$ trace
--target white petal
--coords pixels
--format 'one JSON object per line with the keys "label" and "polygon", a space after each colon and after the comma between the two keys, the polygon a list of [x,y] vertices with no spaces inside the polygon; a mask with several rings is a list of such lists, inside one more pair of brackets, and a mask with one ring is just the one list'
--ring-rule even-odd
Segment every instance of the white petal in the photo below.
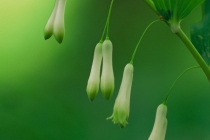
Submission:
{"label": "white petal", "polygon": [[127,112],[128,116],[129,115],[130,105],[130,97],[131,89],[132,85],[133,75],[134,68],[132,64],[127,64],[124,69],[123,77],[119,92],[116,100],[116,104],[123,103],[121,104],[125,106],[122,107],[126,108]]}
{"label": "white petal", "polygon": [[103,64],[101,80],[101,90],[103,94],[106,99],[110,99],[111,95],[112,96],[114,89],[114,76],[112,62],[112,48],[113,50],[112,42],[109,40],[105,40],[103,43],[102,48],[103,60]]}
{"label": "white petal", "polygon": [[167,111],[167,106],[162,104],[160,105],[159,105],[156,112],[156,116],[155,121],[152,132],[149,138],[149,140],[163,140],[165,139],[165,135],[167,126],[167,121],[166,117]]}
{"label": "white petal", "polygon": [[93,61],[90,75],[88,82],[87,88],[87,92],[88,96],[91,101],[94,99],[98,92],[100,79],[100,70],[102,59],[102,43],[98,43],[95,48]]}
{"label": "white petal", "polygon": [[58,4],[59,0],[56,0],[54,7],[54,8],[48,21],[45,27],[44,34],[45,39],[48,39],[52,36],[53,32],[53,28],[55,19],[56,13],[58,6]]}
{"label": "white petal", "polygon": [[126,124],[129,117],[130,107],[130,96],[132,83],[133,75],[134,68],[132,64],[127,64],[124,69],[123,77],[122,80],[119,92],[115,102],[114,109],[113,109],[114,111],[111,117],[107,118],[109,119],[113,119],[113,122],[116,123],[118,123],[122,126],[120,127],[125,127]]}
{"label": "white petal", "polygon": [[53,31],[54,33],[54,35],[56,39],[59,43],[63,43],[62,42],[65,32],[64,18],[65,10],[66,0],[59,0],[58,7],[55,18]]}
{"label": "white petal", "polygon": [[125,97],[130,98],[131,89],[133,77],[133,74],[134,68],[132,64],[127,64],[124,69],[123,77],[119,92],[119,96],[127,96]]}

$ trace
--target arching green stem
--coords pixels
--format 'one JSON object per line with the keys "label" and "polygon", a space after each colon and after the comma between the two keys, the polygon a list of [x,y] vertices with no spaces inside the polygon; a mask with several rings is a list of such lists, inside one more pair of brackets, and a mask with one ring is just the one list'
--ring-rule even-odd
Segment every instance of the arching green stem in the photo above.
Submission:
{"label": "arching green stem", "polygon": [[100,40],[100,43],[103,43],[103,40],[107,26],[107,20],[103,31],[102,36]]}
{"label": "arching green stem", "polygon": [[210,82],[210,71],[209,67],[203,59],[192,43],[181,29],[180,27],[175,34],[179,37],[189,50],[200,66],[202,68],[208,79]]}
{"label": "arching green stem", "polygon": [[107,20],[107,30],[106,39],[109,39],[109,34],[108,36],[109,30],[110,17],[111,13],[114,0],[112,0],[110,6]]}
{"label": "arching green stem", "polygon": [[102,43],[103,41],[103,39],[106,31],[106,39],[109,39],[108,33],[109,29],[109,24],[110,16],[113,4],[114,0],[112,0],[110,6],[108,15],[105,26],[103,31],[102,36],[99,42]]}
{"label": "arching green stem", "polygon": [[[210,83],[210,71],[209,67],[198,52],[194,46],[185,34],[181,29],[182,28],[177,28],[174,33],[178,36],[189,50],[200,66],[206,75],[206,76],[208,79]],[[144,0],[147,5],[160,17],[160,14],[158,13],[152,0]],[[169,25],[168,22],[164,22],[168,25]]]}
{"label": "arching green stem", "polygon": [[191,67],[183,71],[176,79],[173,83],[169,90],[167,95],[163,104],[165,104],[166,105],[171,91],[172,89],[176,83],[180,78],[180,77],[190,70],[194,69],[195,68],[200,68],[200,66],[195,66]]}
{"label": "arching green stem", "polygon": [[136,46],[131,59],[130,63],[133,64],[134,59],[139,45],[142,39],[146,32],[152,24],[153,24],[161,20],[156,20],[152,22],[146,27],[146,28],[142,34]]}

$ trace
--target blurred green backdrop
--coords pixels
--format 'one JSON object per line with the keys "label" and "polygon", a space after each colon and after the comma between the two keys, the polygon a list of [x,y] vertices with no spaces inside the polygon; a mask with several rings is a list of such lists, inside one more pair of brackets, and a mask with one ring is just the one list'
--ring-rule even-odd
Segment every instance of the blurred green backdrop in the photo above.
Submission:
{"label": "blurred green backdrop", "polygon": [[[124,67],[129,61],[135,46],[141,34],[147,25],[152,21],[158,18],[147,6],[142,0],[117,0],[114,2],[110,25],[110,38],[114,46],[114,51],[113,58],[115,77],[115,91],[113,96],[110,101],[106,101],[100,93],[94,101],[90,103],[86,94],[86,86],[90,71],[95,46],[102,34],[111,0],[67,0],[65,19],[66,34],[62,45],[58,44],[53,37],[46,41],[44,39],[43,30],[54,6],[54,1],[50,0],[0,0],[0,58],[0,140],[100,140],[144,140],[148,139],[153,126],[157,106],[163,102],[168,90],[175,79],[183,70],[191,66],[197,65],[197,63],[184,45],[170,30],[164,23],[160,22],[152,26],[146,34],[137,53],[134,65],[135,70],[132,88],[129,124],[123,129],[109,121],[106,120],[112,113],[114,102],[118,92]],[[209,110],[210,102],[210,85],[201,69],[195,69],[184,75],[177,83],[173,89],[168,104],[168,126],[166,136],[166,140],[210,140],[210,114]],[[189,25],[195,23],[201,19],[200,14],[200,7],[197,7],[182,23],[183,28],[189,37]]]}

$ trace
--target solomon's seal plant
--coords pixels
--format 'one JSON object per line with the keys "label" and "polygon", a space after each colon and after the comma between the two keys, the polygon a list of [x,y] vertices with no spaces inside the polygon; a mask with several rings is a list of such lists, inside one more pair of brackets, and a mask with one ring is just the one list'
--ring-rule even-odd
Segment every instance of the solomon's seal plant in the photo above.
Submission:
{"label": "solomon's seal plant", "polygon": [[[168,122],[166,117],[167,113],[167,105],[169,98],[170,92],[174,86],[181,76],[190,70],[197,68],[201,68],[205,74],[208,80],[210,81],[210,10],[210,0],[143,0],[158,16],[158,18],[150,23],[146,28],[142,34],[134,50],[129,63],[125,66],[121,84],[113,109],[113,112],[111,116],[106,119],[112,119],[113,123],[117,123],[123,128],[128,124],[128,120],[130,112],[131,93],[131,89],[133,80],[134,64],[134,60],[138,49],[143,38],[146,32],[153,24],[161,21],[167,24],[172,33],[178,36],[179,38],[185,45],[198,63],[198,66],[194,66],[186,69],[178,76],[170,88],[166,96],[164,101],[159,105],[157,109],[156,114],[154,125],[151,133],[148,140],[164,140],[165,138]],[[109,100],[112,96],[114,92],[115,86],[115,82],[112,58],[113,56],[113,45],[110,39],[109,35],[111,11],[113,6],[114,0],[111,0],[111,2],[102,35],[99,41],[96,45],[93,58],[92,65],[86,89],[87,95],[90,101],[93,101],[96,97],[100,89],[101,92],[106,100]],[[54,8],[48,20],[44,29],[44,36],[45,40],[49,39],[53,34],[58,43],[62,43],[65,33],[65,22],[64,18],[65,12],[65,8],[67,0],[55,0]],[[197,24],[191,26],[191,41],[182,30],[180,23],[190,14],[192,10],[201,5],[203,3],[202,10],[203,8],[202,15],[203,19]]]}
{"label": "solomon's seal plant", "polygon": [[[181,73],[174,82],[170,88],[166,97],[163,103],[158,106],[156,113],[155,122],[151,133],[148,140],[163,140],[165,139],[167,124],[168,124],[166,116],[167,112],[167,103],[169,98],[170,92],[180,77],[188,71],[197,68],[201,68],[210,82],[210,70],[208,65],[209,61],[205,59],[208,53],[210,55],[210,51],[206,51],[210,44],[203,47],[201,52],[199,49],[199,47],[197,47],[199,51],[193,46],[198,42],[192,43],[182,30],[180,24],[182,20],[190,14],[190,12],[205,1],[207,3],[205,0],[144,0],[147,5],[159,16],[159,20],[155,20],[148,25],[145,30],[142,34],[135,48],[131,57],[130,63],[125,66],[122,80],[120,88],[113,108],[113,112],[111,116],[106,119],[112,119],[113,123],[117,123],[123,128],[128,124],[128,120],[130,111],[130,105],[131,91],[133,76],[133,72],[134,68],[133,66],[136,53],[144,35],[151,25],[159,21],[165,22],[170,28],[173,33],[178,36],[181,40],[186,46],[199,64],[199,66],[195,66],[188,68]],[[114,77],[112,63],[112,43],[109,39],[108,32],[109,30],[110,16],[113,3],[114,0],[112,0],[111,3],[107,19],[102,37],[96,47],[100,47],[97,52],[95,48],[94,58],[93,62],[90,76],[88,81],[87,92],[89,99],[92,101],[98,93],[99,85],[100,84],[101,91],[106,99],[110,99],[113,93],[114,89]],[[103,60],[101,80],[99,83],[100,67]],[[205,23],[209,23],[210,19],[205,17]],[[103,41],[103,37],[106,31],[107,35],[105,41]],[[197,37],[197,34],[192,30],[194,36],[192,37]],[[210,17],[210,12],[208,12],[208,17]],[[204,26],[210,31],[208,26]],[[195,32],[199,32],[198,28]],[[206,34],[210,34],[208,31]],[[210,3],[210,0],[207,1]],[[207,39],[208,42],[210,39]]]}
{"label": "solomon's seal plant", "polygon": [[[106,119],[112,119],[113,123],[117,123],[123,128],[128,124],[128,120],[130,112],[131,90],[133,79],[134,65],[134,61],[137,51],[142,39],[149,27],[156,23],[161,21],[167,24],[173,34],[177,35],[180,39],[185,45],[193,56],[199,65],[188,68],[181,73],[174,82],[170,88],[163,103],[159,105],[157,109],[156,114],[154,125],[151,133],[148,140],[164,140],[165,138],[167,126],[168,122],[166,117],[167,111],[167,103],[169,98],[170,92],[174,86],[181,76],[190,70],[197,68],[201,68],[205,74],[209,81],[210,81],[210,30],[210,0],[143,0],[158,16],[159,19],[155,20],[148,25],[142,34],[134,50],[129,63],[125,66],[121,84],[113,109],[113,112],[111,116]],[[93,101],[96,97],[100,89],[101,92],[106,100],[109,100],[113,95],[115,86],[115,82],[112,58],[113,56],[113,45],[111,41],[109,36],[110,18],[114,0],[111,1],[104,29],[103,30],[102,35],[99,41],[96,45],[93,58],[92,65],[86,89],[87,95],[90,101]],[[54,8],[48,21],[44,29],[44,37],[47,41],[53,34],[58,43],[62,43],[65,33],[64,17],[65,13],[66,0],[55,0]],[[182,30],[180,25],[181,21],[187,17],[191,12],[194,9],[202,4],[203,3],[203,10],[202,14],[203,18],[201,22],[195,25],[191,26],[191,37],[192,41],[188,38]]]}
{"label": "solomon's seal plant", "polygon": [[196,7],[204,2],[204,0],[160,0],[152,0],[154,1],[148,0],[144,0],[152,9],[154,11],[159,15],[160,19],[166,22],[166,24],[168,24],[172,31],[174,33],[180,38],[189,50],[201,67],[206,75],[209,81],[210,81],[210,71],[208,66],[204,60],[196,49],[192,43],[185,34],[182,30],[180,26],[180,22]]}

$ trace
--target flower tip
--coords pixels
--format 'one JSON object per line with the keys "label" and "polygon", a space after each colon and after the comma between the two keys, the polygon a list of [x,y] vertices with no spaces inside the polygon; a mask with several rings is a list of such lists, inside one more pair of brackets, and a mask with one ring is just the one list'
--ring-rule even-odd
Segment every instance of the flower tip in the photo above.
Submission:
{"label": "flower tip", "polygon": [[107,81],[103,80],[101,83],[101,91],[105,99],[108,100],[112,97],[114,90],[114,80],[112,79],[114,79],[113,77],[110,81],[110,78],[108,82],[108,79]]}
{"label": "flower tip", "polygon": [[65,33],[64,18],[61,22],[60,20],[62,19],[58,20],[60,19],[56,19],[56,21],[54,23],[54,27],[53,31],[55,38],[57,41],[57,42],[61,44],[63,40]]}
{"label": "flower tip", "polygon": [[107,118],[105,119],[108,120],[113,119],[113,115]]}
{"label": "flower tip", "polygon": [[90,98],[89,96],[88,98],[91,103],[94,99]]}
{"label": "flower tip", "polygon": [[108,100],[112,97],[113,93],[113,91],[109,91],[111,92],[106,92],[103,94],[105,99]]}
{"label": "flower tip", "polygon": [[48,37],[44,36],[44,39],[47,40],[51,37]]}
{"label": "flower tip", "polygon": [[47,40],[52,36],[50,35],[45,35],[44,38],[46,40]]}
{"label": "flower tip", "polygon": [[53,32],[51,31],[45,31],[44,34],[44,39],[46,40],[50,38],[52,36]]}
{"label": "flower tip", "polygon": [[120,127],[123,128],[129,123],[126,121],[122,123],[119,123]]}
{"label": "flower tip", "polygon": [[98,93],[98,87],[97,84],[98,86],[97,82],[98,84],[97,80],[96,82],[93,82],[90,80],[89,79],[86,91],[89,99],[91,102],[94,100]]}
{"label": "flower tip", "polygon": [[115,117],[113,115],[107,118],[106,119],[106,120],[110,120],[113,119],[114,120],[112,120],[114,124],[115,124],[119,123],[119,125],[122,129],[123,128],[129,123],[126,121],[122,122],[122,123],[118,121],[120,120],[115,120],[113,118]]}
{"label": "flower tip", "polygon": [[88,94],[88,98],[91,103],[95,98],[96,97],[90,96]]}
{"label": "flower tip", "polygon": [[122,128],[126,127],[122,124],[120,124],[120,127]]}
{"label": "flower tip", "polygon": [[55,38],[59,44],[61,44],[63,40],[63,35],[58,35],[56,36],[55,34]]}
{"label": "flower tip", "polygon": [[104,98],[108,101],[111,97],[105,96]]}

